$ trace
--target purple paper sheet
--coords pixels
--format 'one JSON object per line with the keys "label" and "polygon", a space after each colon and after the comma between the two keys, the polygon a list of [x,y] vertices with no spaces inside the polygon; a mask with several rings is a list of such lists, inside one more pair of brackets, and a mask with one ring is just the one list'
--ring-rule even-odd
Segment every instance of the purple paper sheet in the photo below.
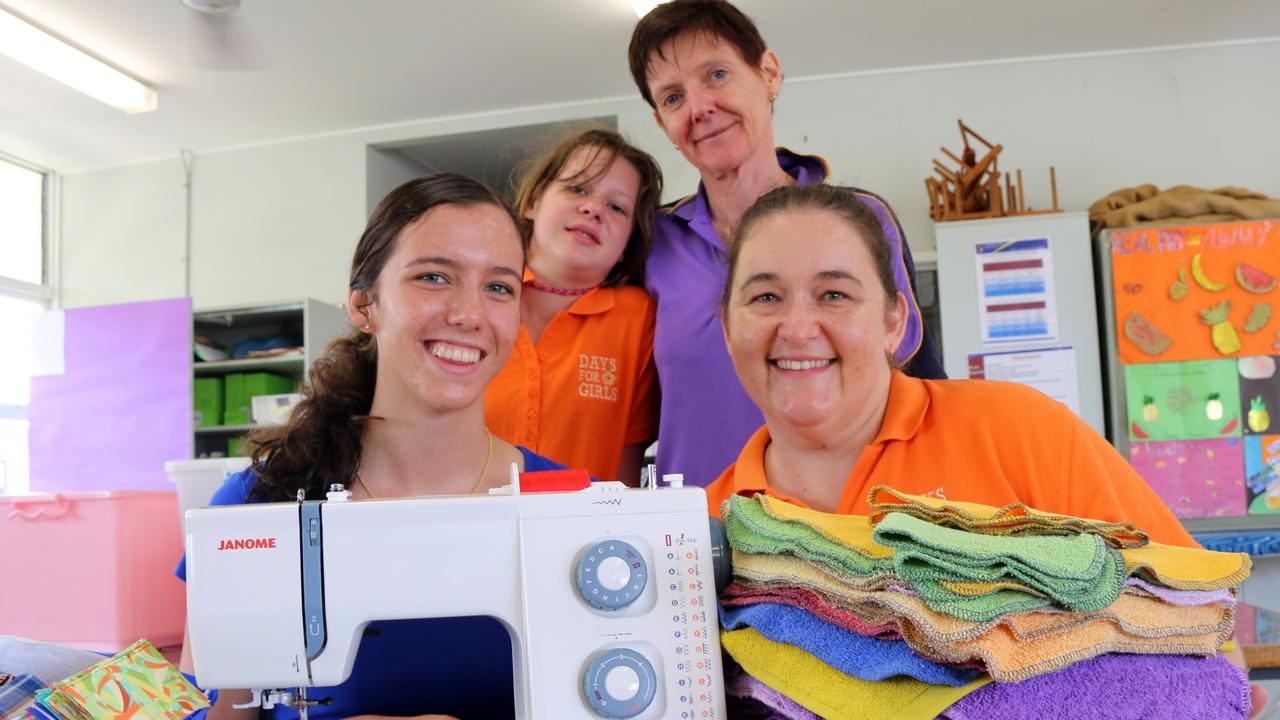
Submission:
{"label": "purple paper sheet", "polygon": [[31,491],[50,492],[124,489],[173,489],[164,471],[164,461],[192,457],[191,303],[188,298],[65,310],[65,374],[32,378],[30,405],[28,409]]}

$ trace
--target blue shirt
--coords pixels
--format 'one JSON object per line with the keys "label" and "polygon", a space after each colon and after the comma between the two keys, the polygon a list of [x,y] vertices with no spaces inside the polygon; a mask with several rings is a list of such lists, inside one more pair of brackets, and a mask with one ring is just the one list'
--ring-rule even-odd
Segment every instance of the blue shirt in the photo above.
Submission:
{"label": "blue shirt", "polygon": [[[466,720],[474,718],[513,718],[515,705],[511,637],[499,620],[489,617],[372,621],[365,629],[350,677],[339,686],[308,688],[309,699],[332,698],[330,705],[310,709],[311,719],[342,718],[363,714],[406,716],[434,713],[448,714]],[[213,497],[209,505],[244,504],[256,477],[250,468],[229,477]],[[524,457],[526,472],[565,469],[560,465],[518,446]],[[291,720],[298,717],[297,711],[281,706],[262,713],[273,720]],[[174,573],[185,581],[185,556]],[[246,593],[245,602],[253,602],[252,594]]]}
{"label": "blue shirt", "polygon": [[[715,229],[704,186],[696,194],[656,213],[651,254],[646,266],[645,285],[657,304],[654,356],[661,389],[661,401],[657,463],[660,474],[684,473],[686,483],[705,487],[717,478],[736,458],[751,435],[765,423],[762,415],[740,384],[727,351],[720,318],[720,299],[728,274],[726,245]],[[848,188],[877,214],[890,248],[896,284],[907,298],[908,318],[904,337],[895,357],[906,374],[923,378],[946,378],[931,338],[922,320],[914,289],[914,266],[898,220],[886,201],[870,192]],[[826,182],[830,170],[820,157],[799,155],[778,148],[778,164],[801,185]]]}

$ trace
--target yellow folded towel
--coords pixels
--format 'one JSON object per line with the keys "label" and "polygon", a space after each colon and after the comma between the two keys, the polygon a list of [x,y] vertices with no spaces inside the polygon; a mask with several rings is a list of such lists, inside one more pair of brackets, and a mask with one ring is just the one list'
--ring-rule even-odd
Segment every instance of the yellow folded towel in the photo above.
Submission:
{"label": "yellow folded towel", "polygon": [[801,507],[759,494],[755,498],[767,514],[778,520],[803,523],[828,539],[872,559],[887,559],[892,557],[893,550],[876,542],[872,538],[873,526],[867,516],[826,513]]}
{"label": "yellow folded towel", "polygon": [[1141,546],[1149,542],[1149,536],[1131,523],[1117,523],[1042,512],[1021,503],[1014,503],[1001,507],[906,494],[883,485],[876,485],[870,491],[867,499],[873,510],[868,520],[872,526],[879,523],[887,513],[902,512],[934,524],[976,533],[1010,535],[1069,535],[1088,533],[1102,536],[1111,546],[1119,548]]}
{"label": "yellow folded towel", "polygon": [[945,589],[958,595],[969,597],[976,597],[990,594],[1002,590],[1012,590],[1045,597],[1044,593],[1036,589],[1015,581],[997,581],[991,582],[969,581],[939,580],[939,584]]}
{"label": "yellow folded towel", "polygon": [[1151,543],[1143,547],[1120,549],[1129,575],[1139,575],[1154,583],[1181,590],[1214,590],[1232,587],[1244,581],[1250,575],[1252,562],[1248,554],[1221,552],[1155,543]]}
{"label": "yellow folded towel", "polygon": [[985,677],[960,687],[932,685],[910,678],[898,677],[878,682],[863,681],[838,671],[794,646],[769,640],[750,627],[721,633],[722,646],[747,673],[808,709],[829,720],[930,720],[962,698],[991,680]]}

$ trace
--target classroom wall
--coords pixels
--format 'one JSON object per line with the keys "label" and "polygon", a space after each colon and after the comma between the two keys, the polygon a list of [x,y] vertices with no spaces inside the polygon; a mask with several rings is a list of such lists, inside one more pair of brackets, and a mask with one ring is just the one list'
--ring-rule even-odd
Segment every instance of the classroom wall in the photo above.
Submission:
{"label": "classroom wall", "polygon": [[[1232,184],[1280,196],[1280,135],[1273,131],[1280,105],[1271,68],[1280,67],[1280,41],[1254,44],[814,78],[787,78],[776,111],[777,142],[798,151],[824,154],[832,166],[834,180],[871,189],[885,196],[897,209],[916,253],[931,251],[934,242],[923,184],[940,144],[958,151],[957,116],[993,142],[1004,144],[1001,168],[1022,168],[1029,205],[1048,206],[1048,165],[1056,165],[1060,203],[1065,209],[1081,209],[1111,190],[1150,181],[1162,187],[1185,183],[1211,187]],[[196,154],[193,160],[191,294],[196,308],[263,302],[306,296],[342,303],[348,262],[367,215],[371,145],[592,116],[617,115],[619,129],[656,156],[667,174],[668,199],[692,192],[698,178],[653,123],[650,110],[639,98],[626,98],[431,120]],[[68,307],[181,295],[185,222],[184,173],[175,152],[175,159],[68,175],[62,179],[62,302]]]}

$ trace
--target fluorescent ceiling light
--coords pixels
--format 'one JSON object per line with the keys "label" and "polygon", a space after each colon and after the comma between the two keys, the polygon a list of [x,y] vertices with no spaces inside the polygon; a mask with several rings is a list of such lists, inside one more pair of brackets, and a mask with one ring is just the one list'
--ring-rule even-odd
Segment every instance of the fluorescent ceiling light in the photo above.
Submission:
{"label": "fluorescent ceiling light", "polygon": [[153,90],[130,77],[39,29],[5,10],[0,8],[0,53],[99,100],[129,113],[145,112],[156,109],[156,94]]}
{"label": "fluorescent ceiling light", "polygon": [[638,17],[642,18],[658,5],[666,0],[630,0],[632,6]]}

